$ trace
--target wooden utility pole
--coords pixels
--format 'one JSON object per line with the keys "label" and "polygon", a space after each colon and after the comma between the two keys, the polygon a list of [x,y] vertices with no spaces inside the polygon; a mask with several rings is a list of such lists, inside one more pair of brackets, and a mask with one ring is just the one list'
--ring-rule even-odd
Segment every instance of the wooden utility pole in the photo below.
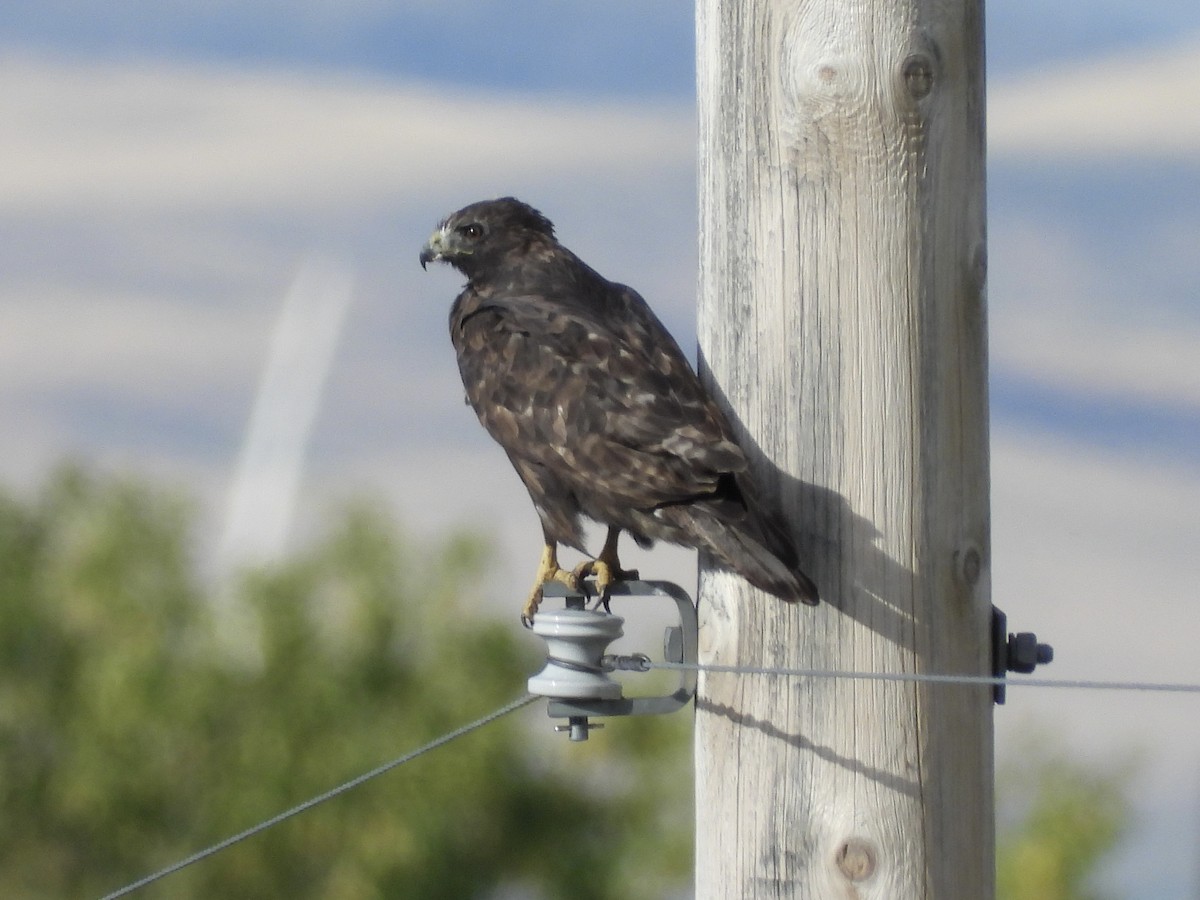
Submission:
{"label": "wooden utility pole", "polygon": [[[701,663],[890,673],[990,673],[990,565],[986,366],[983,15],[981,0],[702,0],[697,4],[701,243],[699,331],[703,374],[738,423],[762,486],[796,527],[806,567],[827,601],[816,609],[786,606],[727,574],[701,568]],[[993,896],[992,698],[990,687],[705,673],[697,700],[697,897],[704,900],[863,898],[985,900]]]}

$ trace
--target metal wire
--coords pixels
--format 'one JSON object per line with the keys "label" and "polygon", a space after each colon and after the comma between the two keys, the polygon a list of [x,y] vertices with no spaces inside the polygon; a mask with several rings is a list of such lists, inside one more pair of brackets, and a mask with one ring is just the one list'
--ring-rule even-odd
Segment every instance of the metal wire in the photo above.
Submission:
{"label": "metal wire", "polygon": [[1018,687],[1025,686],[1029,687],[1151,692],[1200,693],[1200,684],[1093,680],[1050,679],[1040,678],[917,673],[860,672],[822,669],[784,668],[650,661],[647,667],[651,669],[680,670],[693,670],[702,672],[795,677],[830,678],[903,682],[915,682]]}
{"label": "metal wire", "polygon": [[[691,670],[710,673],[927,683],[1022,687],[1200,694],[1200,684],[1070,679],[1019,678],[953,674],[866,672],[806,668],[790,668],[646,661],[641,661],[642,669]],[[528,694],[491,713],[444,735],[408,753],[223,840],[169,866],[104,896],[100,900],[116,900],[274,826],[490,723],[539,699],[536,695]]]}
{"label": "metal wire", "polygon": [[306,811],[359,785],[488,724],[539,699],[537,695],[527,695],[485,716],[444,735],[419,748],[274,816],[165,868],[104,896],[101,900],[115,900],[219,852],[302,812]]}

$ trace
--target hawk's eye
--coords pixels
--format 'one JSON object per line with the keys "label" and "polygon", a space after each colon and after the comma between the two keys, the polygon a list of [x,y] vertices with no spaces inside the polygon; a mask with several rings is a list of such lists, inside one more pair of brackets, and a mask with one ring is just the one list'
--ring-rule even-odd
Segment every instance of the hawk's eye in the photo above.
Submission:
{"label": "hawk's eye", "polygon": [[478,222],[460,226],[456,230],[461,234],[470,239],[476,239],[482,236],[483,232],[483,228]]}

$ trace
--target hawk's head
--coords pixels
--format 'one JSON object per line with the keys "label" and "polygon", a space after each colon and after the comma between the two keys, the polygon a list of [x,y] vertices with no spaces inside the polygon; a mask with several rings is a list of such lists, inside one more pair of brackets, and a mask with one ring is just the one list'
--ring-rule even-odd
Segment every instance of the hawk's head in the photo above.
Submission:
{"label": "hawk's head", "polygon": [[522,253],[535,241],[553,240],[553,224],[534,208],[512,197],[472,203],[446,217],[430,237],[419,257],[423,269],[431,260],[447,262],[470,277],[497,266],[511,253]]}

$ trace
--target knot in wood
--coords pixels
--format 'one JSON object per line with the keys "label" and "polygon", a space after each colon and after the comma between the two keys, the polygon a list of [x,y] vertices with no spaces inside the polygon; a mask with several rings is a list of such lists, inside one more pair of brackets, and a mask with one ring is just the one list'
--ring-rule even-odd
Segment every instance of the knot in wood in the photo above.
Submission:
{"label": "knot in wood", "polygon": [[977,583],[982,572],[983,563],[980,551],[973,543],[969,543],[956,553],[957,568],[959,577],[967,586],[972,587]]}
{"label": "knot in wood", "polygon": [[915,100],[921,100],[932,91],[934,78],[934,67],[932,59],[926,53],[914,53],[906,58],[902,65],[901,72],[908,94]]}
{"label": "knot in wood", "polygon": [[855,882],[864,881],[874,874],[877,863],[876,851],[871,842],[864,838],[853,837],[846,840],[839,848],[836,859],[838,867],[848,880]]}
{"label": "knot in wood", "polygon": [[981,241],[975,246],[971,256],[971,267],[974,280],[974,288],[977,293],[982,292],[986,284],[988,261],[986,244]]}

